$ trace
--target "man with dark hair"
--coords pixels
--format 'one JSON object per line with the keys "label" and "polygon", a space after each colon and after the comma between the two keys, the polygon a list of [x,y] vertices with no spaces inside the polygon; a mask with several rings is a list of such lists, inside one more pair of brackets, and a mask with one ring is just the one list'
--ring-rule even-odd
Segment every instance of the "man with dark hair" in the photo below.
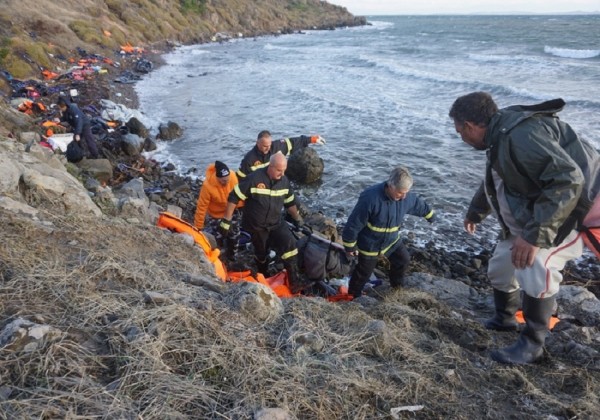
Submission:
{"label": "man with dark hair", "polygon": [[463,141],[478,150],[487,150],[487,163],[485,179],[473,198],[464,221],[464,227],[469,234],[474,234],[477,225],[494,210],[501,225],[501,238],[489,262],[488,275],[494,291],[495,315],[484,323],[487,329],[512,330],[517,328],[515,314],[520,304],[520,290],[524,292],[522,306],[526,324],[514,345],[491,352],[491,357],[498,362],[520,364],[535,362],[542,356],[549,320],[553,312],[562,276],[560,272],[566,262],[582,254],[582,241],[576,230],[589,210],[600,188],[600,163],[598,152],[589,144],[581,140],[569,125],[559,120],[556,114],[566,105],[561,98],[530,106],[513,106],[499,110],[489,93],[475,92],[458,98],[452,106],[449,114]]}
{"label": "man with dark hair", "polygon": [[288,276],[289,284],[292,293],[298,293],[310,285],[301,278],[298,272],[297,261],[298,250],[296,246],[296,241],[282,215],[282,209],[285,208],[298,227],[303,223],[297,208],[295,197],[285,173],[287,166],[287,158],[279,152],[270,156],[269,165],[255,171],[240,181],[229,195],[226,212],[220,224],[221,235],[226,236],[229,231],[234,210],[240,200],[244,200],[245,204],[242,216],[242,228],[251,234],[251,240],[254,250],[258,272],[267,275],[268,262],[267,258],[269,247],[273,248],[282,260]]}
{"label": "man with dark hair", "polygon": [[413,184],[413,179],[408,170],[402,167],[397,167],[391,173],[387,181],[370,187],[362,192],[344,228],[342,235],[343,244],[349,257],[358,255],[358,262],[351,276],[348,292],[356,298],[362,295],[362,290],[375,268],[378,261],[379,256],[386,256],[390,263],[390,283],[393,288],[401,286],[410,261],[410,256],[399,235],[399,231],[406,214],[423,217],[430,223],[435,222],[435,214],[431,207],[422,199],[410,190]]}
{"label": "man with dark hair", "polygon": [[[71,102],[68,98],[62,96],[58,98],[57,104],[61,112],[61,116],[60,121],[68,123],[74,135],[73,140],[81,145],[87,156],[96,159],[99,157],[96,141],[91,131],[91,125],[88,118],[79,108],[76,104]],[[85,142],[80,142],[82,138]]]}
{"label": "man with dark hair", "polygon": [[306,147],[310,144],[324,145],[326,142],[320,135],[308,136],[302,136],[290,138],[285,138],[273,143],[271,132],[264,130],[258,134],[256,144],[245,156],[241,162],[239,170],[237,172],[238,177],[242,179],[255,170],[265,167],[269,164],[270,157],[280,151],[283,155],[288,156],[295,150]]}

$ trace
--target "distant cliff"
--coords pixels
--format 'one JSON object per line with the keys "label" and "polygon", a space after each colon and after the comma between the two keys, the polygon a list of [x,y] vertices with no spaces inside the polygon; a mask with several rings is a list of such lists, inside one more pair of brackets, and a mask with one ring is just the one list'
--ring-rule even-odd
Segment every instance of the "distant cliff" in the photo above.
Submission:
{"label": "distant cliff", "polygon": [[127,42],[136,45],[147,46],[165,41],[192,43],[207,41],[219,34],[235,37],[280,33],[313,28],[324,29],[365,24],[365,18],[355,17],[343,7],[317,0],[72,0],[4,0],[0,15],[0,68],[19,78],[39,76],[40,68],[53,68],[54,56],[70,56],[77,46],[99,54],[108,54]]}

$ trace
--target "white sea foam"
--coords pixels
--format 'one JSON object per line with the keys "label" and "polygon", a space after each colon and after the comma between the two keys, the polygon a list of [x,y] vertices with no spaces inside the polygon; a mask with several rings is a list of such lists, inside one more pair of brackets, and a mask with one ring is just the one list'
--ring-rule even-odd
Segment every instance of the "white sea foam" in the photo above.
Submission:
{"label": "white sea foam", "polygon": [[559,48],[555,47],[545,46],[544,48],[544,52],[556,56],[564,58],[584,59],[593,58],[600,56],[600,49],[596,50],[590,49],[575,49]]}

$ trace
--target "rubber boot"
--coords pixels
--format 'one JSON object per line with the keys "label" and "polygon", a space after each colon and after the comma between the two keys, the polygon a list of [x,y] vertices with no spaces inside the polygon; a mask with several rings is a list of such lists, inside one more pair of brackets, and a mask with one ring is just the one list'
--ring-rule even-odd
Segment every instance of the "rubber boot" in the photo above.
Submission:
{"label": "rubber boot", "polygon": [[518,324],[515,317],[515,314],[519,307],[520,301],[520,291],[516,291],[509,293],[494,289],[494,293],[495,313],[493,317],[485,321],[484,325],[487,329],[501,331],[513,331],[517,329]]}
{"label": "rubber boot", "polygon": [[268,260],[266,259],[263,261],[259,260],[255,258],[255,262],[257,267],[257,272],[263,274],[266,278],[268,275]]}
{"label": "rubber boot", "polygon": [[518,338],[516,343],[508,347],[491,352],[491,358],[497,362],[509,364],[525,364],[532,363],[540,359],[543,354],[543,347],[548,330],[549,321],[552,314],[555,302],[555,297],[540,299],[524,295],[523,300],[523,312],[526,323]]}
{"label": "rubber boot", "polygon": [[313,282],[307,280],[298,274],[297,263],[295,256],[283,261],[284,267],[286,270],[288,277],[288,283],[291,293],[296,294],[312,286]]}

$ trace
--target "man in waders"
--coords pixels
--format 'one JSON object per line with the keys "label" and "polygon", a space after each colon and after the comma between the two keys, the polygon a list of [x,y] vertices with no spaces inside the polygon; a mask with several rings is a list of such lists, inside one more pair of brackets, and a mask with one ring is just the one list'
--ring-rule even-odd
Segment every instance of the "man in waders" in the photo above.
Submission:
{"label": "man in waders", "polygon": [[523,364],[533,362],[541,358],[550,318],[553,312],[562,276],[560,272],[566,262],[582,255],[582,241],[576,230],[589,210],[600,188],[600,162],[598,152],[589,144],[581,140],[569,125],[560,121],[556,114],[566,105],[561,98],[530,106],[513,106],[499,110],[490,95],[484,92],[476,92],[457,98],[448,113],[463,141],[478,150],[488,152],[485,179],[473,198],[464,221],[465,230],[472,235],[477,225],[494,210],[501,225],[501,238],[489,262],[488,275],[494,291],[495,315],[484,323],[486,328],[503,331],[517,329],[515,314],[520,305],[520,295],[523,290],[522,308],[526,323],[515,344],[492,352],[490,357],[501,363]]}

